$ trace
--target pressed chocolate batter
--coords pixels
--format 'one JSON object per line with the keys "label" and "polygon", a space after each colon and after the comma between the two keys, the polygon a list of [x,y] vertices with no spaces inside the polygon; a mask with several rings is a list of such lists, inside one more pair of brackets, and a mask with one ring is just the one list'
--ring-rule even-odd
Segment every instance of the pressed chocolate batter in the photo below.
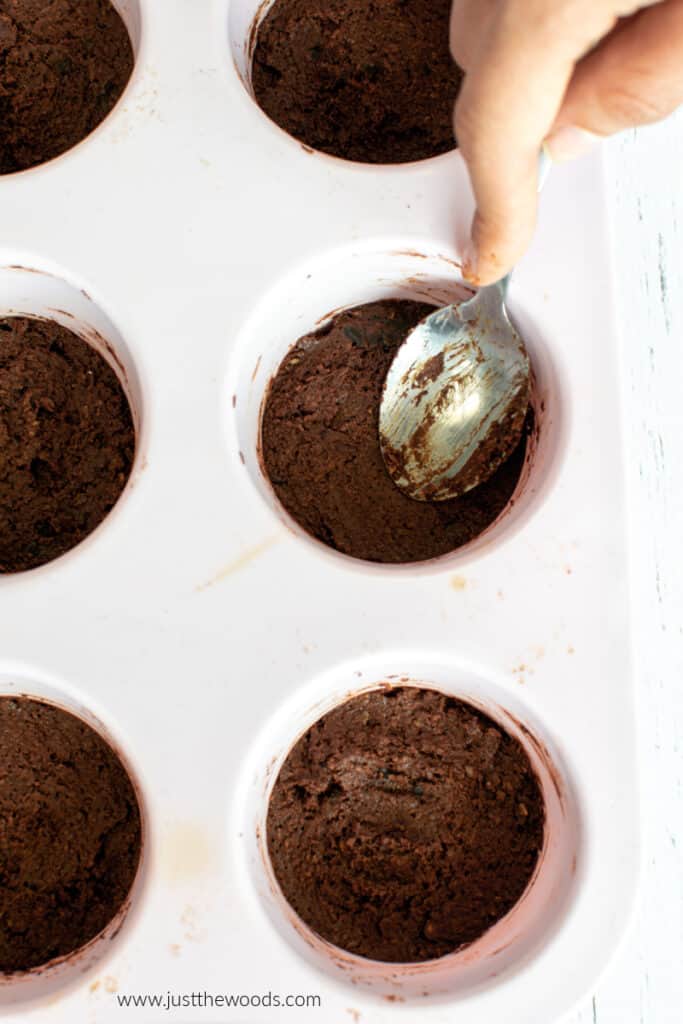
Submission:
{"label": "pressed chocolate batter", "polygon": [[135,433],[129,404],[116,374],[98,352],[79,337],[55,322],[14,317],[0,319],[0,573],[19,572],[47,563],[76,545],[97,527],[116,502],[129,477],[135,449]]}
{"label": "pressed chocolate batter", "polygon": [[345,554],[375,562],[404,563],[424,560],[453,551],[482,533],[506,507],[516,487],[524,463],[531,412],[525,434],[513,455],[484,483],[460,498],[432,503],[415,501],[397,489],[386,470],[380,449],[378,429],[379,408],[384,381],[395,352],[412,328],[434,309],[429,305],[406,300],[384,300],[343,311],[316,332],[300,339],[287,354],[271,384],[265,404],[262,425],[262,454],[265,468],[280,501],[298,523],[313,536]]}
{"label": "pressed chocolate batter", "polygon": [[141,816],[133,786],[118,756],[90,726],[66,711],[30,698],[0,697],[0,973],[14,973],[34,968],[78,950],[103,930],[117,914],[127,898],[137,871],[141,850]]}
{"label": "pressed chocolate batter", "polygon": [[532,878],[543,843],[545,807],[537,778],[520,743],[487,716],[464,702],[431,690],[398,686],[360,695],[335,708],[313,725],[291,750],[274,785],[267,817],[267,841],[271,863],[284,895],[302,920],[321,936],[346,951],[374,960],[409,963],[441,957],[476,940],[514,907]]}
{"label": "pressed chocolate batter", "polygon": [[0,0],[0,175],[23,170],[52,159],[80,142],[106,117],[121,95],[131,75],[134,59],[130,39],[122,19],[109,0]]}
{"label": "pressed chocolate batter", "polygon": [[455,148],[452,113],[462,76],[449,51],[449,24],[451,0],[276,0],[257,30],[252,69],[252,82],[257,102],[273,121],[297,139],[315,149],[350,160],[373,163],[401,163],[428,158]]}

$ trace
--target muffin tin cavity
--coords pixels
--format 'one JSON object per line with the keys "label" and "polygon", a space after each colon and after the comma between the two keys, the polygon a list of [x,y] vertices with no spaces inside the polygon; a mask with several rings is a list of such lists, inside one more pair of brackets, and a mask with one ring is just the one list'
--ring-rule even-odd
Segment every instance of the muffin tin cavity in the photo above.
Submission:
{"label": "muffin tin cavity", "polygon": [[48,4],[40,0],[0,0],[0,176],[40,165],[66,152],[84,139],[106,118],[125,90],[134,68],[133,39],[137,40],[139,29],[139,9],[137,0],[61,0]]}
{"label": "muffin tin cavity", "polygon": [[49,686],[27,684],[3,673],[0,683],[0,973],[0,1007],[40,999],[72,983],[109,953],[140,890],[145,839],[144,813],[137,783],[115,743],[97,718]]}
{"label": "muffin tin cavity", "polygon": [[242,358],[254,361],[237,365],[234,386],[240,452],[259,488],[299,534],[340,554],[374,564],[405,565],[446,557],[452,560],[468,555],[501,538],[531,513],[548,487],[559,446],[559,403],[553,373],[543,346],[524,328],[534,371],[533,392],[525,435],[516,452],[493,478],[463,498],[442,503],[416,503],[396,489],[385,471],[376,426],[383,381],[394,352],[411,327],[434,306],[465,296],[454,261],[439,255],[406,250],[382,251],[371,249],[337,252],[294,274],[267,296],[243,330],[238,346]]}
{"label": "muffin tin cavity", "polygon": [[[243,827],[250,832],[246,865],[262,905],[280,934],[316,968],[394,998],[459,996],[517,969],[544,946],[563,920],[576,884],[582,832],[578,805],[561,758],[529,711],[486,677],[433,658],[398,654],[339,665],[297,693],[262,732],[245,771],[242,798]],[[382,677],[380,663],[390,670]]]}
{"label": "muffin tin cavity", "polygon": [[545,810],[539,784],[521,744],[472,705],[433,690],[406,686],[388,686],[351,697],[318,720],[296,743],[281,768],[271,793],[266,825],[269,859],[286,899],[308,926],[335,946],[371,960],[406,963],[436,959],[472,944],[507,914],[520,899],[536,869],[544,837]]}
{"label": "muffin tin cavity", "polygon": [[17,573],[44,565],[75,547],[101,524],[121,496],[132,470],[136,446],[136,419],[128,396],[126,369],[109,337],[116,336],[112,326],[83,293],[50,276],[17,268],[0,269],[0,574]]}
{"label": "muffin tin cavity", "polygon": [[459,548],[485,531],[505,509],[518,483],[524,463],[528,436],[534,431],[533,412],[529,411],[525,433],[512,455],[491,478],[459,499],[434,502],[416,502],[397,488],[386,471],[379,444],[378,423],[382,389],[394,356],[410,331],[436,307],[410,300],[386,300],[343,310],[312,334],[298,340],[285,358],[269,388],[264,405],[261,436],[263,465],[280,501],[297,522],[312,535],[342,553],[373,562],[400,563],[424,561]]}
{"label": "muffin tin cavity", "polygon": [[347,160],[371,164],[396,164],[424,160],[454,149],[453,110],[462,76],[449,51],[450,0],[322,0],[280,0],[260,5],[254,0],[239,0],[231,5],[231,35],[237,66],[259,106],[272,121],[305,146]]}

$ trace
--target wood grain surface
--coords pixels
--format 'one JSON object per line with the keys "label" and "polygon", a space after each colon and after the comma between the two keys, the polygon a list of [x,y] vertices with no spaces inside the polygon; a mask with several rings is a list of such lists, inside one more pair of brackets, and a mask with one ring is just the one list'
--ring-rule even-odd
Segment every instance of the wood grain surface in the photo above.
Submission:
{"label": "wood grain surface", "polygon": [[664,124],[628,133],[608,144],[607,165],[612,239],[623,350],[623,389],[630,491],[632,590],[638,705],[644,851],[641,901],[632,932],[584,1009],[567,1017],[567,1024],[679,1024],[683,1017],[683,386],[683,110]]}

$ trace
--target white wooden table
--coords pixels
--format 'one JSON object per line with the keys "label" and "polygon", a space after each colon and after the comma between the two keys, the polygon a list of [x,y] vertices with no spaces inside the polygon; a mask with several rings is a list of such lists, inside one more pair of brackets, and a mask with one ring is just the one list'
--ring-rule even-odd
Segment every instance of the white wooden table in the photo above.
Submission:
{"label": "white wooden table", "polygon": [[608,145],[608,179],[611,191],[610,208],[624,352],[624,409],[627,420],[628,464],[631,491],[632,583],[641,761],[644,873],[641,902],[634,929],[586,1007],[567,1018],[567,1024],[679,1024],[683,1019],[683,613],[683,111],[663,125],[628,133]]}

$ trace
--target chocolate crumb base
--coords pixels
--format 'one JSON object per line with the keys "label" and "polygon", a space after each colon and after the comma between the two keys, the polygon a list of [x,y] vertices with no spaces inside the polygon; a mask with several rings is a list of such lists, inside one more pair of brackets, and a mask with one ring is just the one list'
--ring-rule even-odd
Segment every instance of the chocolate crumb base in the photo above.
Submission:
{"label": "chocolate crumb base", "polygon": [[135,432],[129,403],[115,372],[98,352],[85,341],[56,322],[22,317],[0,318],[0,573],[20,572],[47,563],[75,546],[97,527],[117,501],[129,477],[135,452]]}
{"label": "chocolate crumb base", "polygon": [[100,933],[115,918],[127,899],[139,865],[142,839],[140,810],[131,780],[116,753],[88,724],[62,709],[32,698],[1,696],[0,701],[0,973],[9,974],[30,970],[77,951]]}
{"label": "chocolate crumb base", "polygon": [[0,0],[0,174],[7,174],[36,166],[65,152],[86,137],[109,113],[121,95],[133,71],[134,59],[130,38],[121,17],[108,0]]}
{"label": "chocolate crumb base", "polygon": [[317,331],[298,340],[282,362],[268,389],[262,418],[261,449],[264,468],[282,505],[308,533],[340,552],[360,559],[383,563],[411,563],[447,554],[474,539],[495,521],[508,504],[516,488],[524,464],[528,437],[533,427],[533,414],[530,409],[523,438],[510,458],[486,482],[459,498],[436,502],[417,502],[400,491],[389,477],[381,452],[378,429],[379,410],[385,378],[395,353],[411,329],[435,307],[409,300],[383,300],[343,311]]}
{"label": "chocolate crumb base", "polygon": [[373,960],[397,963],[419,962],[441,957],[474,942],[514,907],[532,879],[544,841],[545,807],[539,783],[522,745],[491,718],[465,702],[436,691],[407,686],[377,690],[354,697],[319,719],[301,738],[287,756],[272,790],[267,817],[267,846],[273,870],[284,895],[299,917],[319,936],[346,951]]}
{"label": "chocolate crumb base", "polygon": [[268,116],[292,136],[314,149],[353,161],[389,164],[422,160],[454,149],[453,110],[463,75],[449,52],[449,25],[451,0],[276,0],[257,29],[252,68],[252,82],[256,100]]}

